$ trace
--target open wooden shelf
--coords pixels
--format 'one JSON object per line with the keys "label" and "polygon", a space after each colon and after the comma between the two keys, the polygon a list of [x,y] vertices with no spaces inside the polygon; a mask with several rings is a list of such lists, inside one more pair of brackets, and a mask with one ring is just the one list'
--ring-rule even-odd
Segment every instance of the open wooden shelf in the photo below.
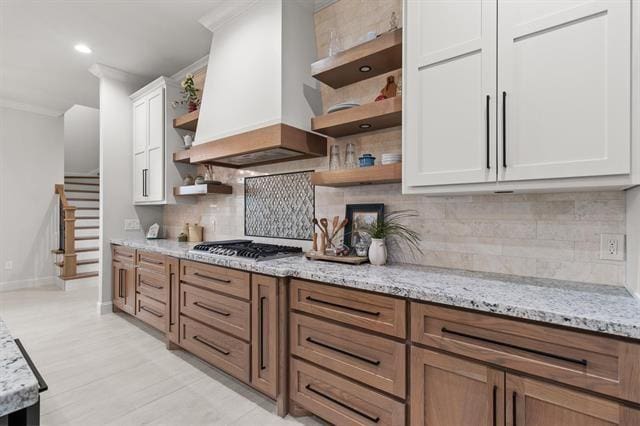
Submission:
{"label": "open wooden shelf", "polygon": [[190,164],[190,158],[191,154],[190,150],[184,150],[176,152],[173,153],[173,162],[185,163]]}
{"label": "open wooden shelf", "polygon": [[313,131],[335,138],[392,127],[399,126],[402,124],[402,96],[398,96],[388,99],[363,105],[356,107],[319,116],[312,118],[311,126]]}
{"label": "open wooden shelf", "polygon": [[[364,43],[329,57],[324,58],[311,64],[313,77],[335,89],[367,79],[402,67],[402,28],[397,30],[381,34],[375,39]],[[371,67],[368,72],[361,71],[361,67]]]}
{"label": "open wooden shelf", "polygon": [[383,165],[333,171],[328,171],[316,172],[311,175],[311,181],[313,185],[335,187],[352,186],[366,184],[400,183],[402,179],[402,163],[394,163],[396,164]]}
{"label": "open wooden shelf", "polygon": [[173,121],[173,127],[185,130],[196,131],[199,115],[199,110],[194,111],[175,118]]}
{"label": "open wooden shelf", "polygon": [[220,184],[195,184],[197,185],[180,186],[174,187],[174,195],[179,196],[197,195],[218,194],[232,194],[232,187],[228,185]]}

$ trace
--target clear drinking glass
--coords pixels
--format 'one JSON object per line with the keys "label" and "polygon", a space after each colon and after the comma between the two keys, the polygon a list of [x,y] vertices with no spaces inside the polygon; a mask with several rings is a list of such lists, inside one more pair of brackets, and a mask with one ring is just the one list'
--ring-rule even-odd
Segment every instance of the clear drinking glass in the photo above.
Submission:
{"label": "clear drinking glass", "polygon": [[353,143],[349,143],[346,145],[345,164],[345,168],[348,169],[355,168],[358,166],[357,163],[357,157],[355,149],[355,145]]}
{"label": "clear drinking glass", "polygon": [[330,159],[329,166],[330,170],[338,170],[340,167],[340,154],[339,145],[335,144],[330,146]]}

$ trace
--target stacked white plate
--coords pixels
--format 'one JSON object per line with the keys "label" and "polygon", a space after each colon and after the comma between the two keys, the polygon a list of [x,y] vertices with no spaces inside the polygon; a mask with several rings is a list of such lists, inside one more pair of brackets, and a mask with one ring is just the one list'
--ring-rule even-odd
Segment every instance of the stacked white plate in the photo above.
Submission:
{"label": "stacked white plate", "polygon": [[348,109],[360,106],[360,104],[353,102],[342,102],[344,103],[339,103],[328,108],[327,112],[330,113],[336,112],[342,110]]}
{"label": "stacked white plate", "polygon": [[389,164],[400,163],[403,156],[399,153],[395,154],[393,153],[383,153],[381,161],[383,165]]}

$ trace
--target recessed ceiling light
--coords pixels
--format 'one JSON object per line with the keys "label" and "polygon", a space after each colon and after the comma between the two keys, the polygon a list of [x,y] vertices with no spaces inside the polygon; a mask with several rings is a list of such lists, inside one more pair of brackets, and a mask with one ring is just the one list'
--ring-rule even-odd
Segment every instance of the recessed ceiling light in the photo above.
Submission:
{"label": "recessed ceiling light", "polygon": [[76,44],[74,47],[76,51],[86,54],[88,54],[92,53],[92,51],[87,45],[83,44]]}
{"label": "recessed ceiling light", "polygon": [[369,72],[372,70],[372,67],[368,65],[364,65],[359,68],[359,71],[364,73]]}
{"label": "recessed ceiling light", "polygon": [[362,129],[367,129],[372,127],[372,125],[368,123],[364,123],[359,125],[359,127]]}

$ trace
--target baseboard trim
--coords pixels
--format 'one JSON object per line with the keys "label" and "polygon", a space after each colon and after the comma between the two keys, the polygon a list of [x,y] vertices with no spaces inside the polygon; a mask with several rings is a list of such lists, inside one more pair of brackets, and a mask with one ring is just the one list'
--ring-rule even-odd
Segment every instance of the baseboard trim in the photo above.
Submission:
{"label": "baseboard trim", "polygon": [[109,302],[97,302],[97,311],[99,315],[104,315],[112,312],[112,308],[113,304],[110,300]]}
{"label": "baseboard trim", "polygon": [[12,291],[27,288],[33,288],[46,286],[55,284],[55,276],[48,276],[50,277],[45,277],[22,280],[10,281],[4,282],[0,282],[0,292],[8,291]]}

